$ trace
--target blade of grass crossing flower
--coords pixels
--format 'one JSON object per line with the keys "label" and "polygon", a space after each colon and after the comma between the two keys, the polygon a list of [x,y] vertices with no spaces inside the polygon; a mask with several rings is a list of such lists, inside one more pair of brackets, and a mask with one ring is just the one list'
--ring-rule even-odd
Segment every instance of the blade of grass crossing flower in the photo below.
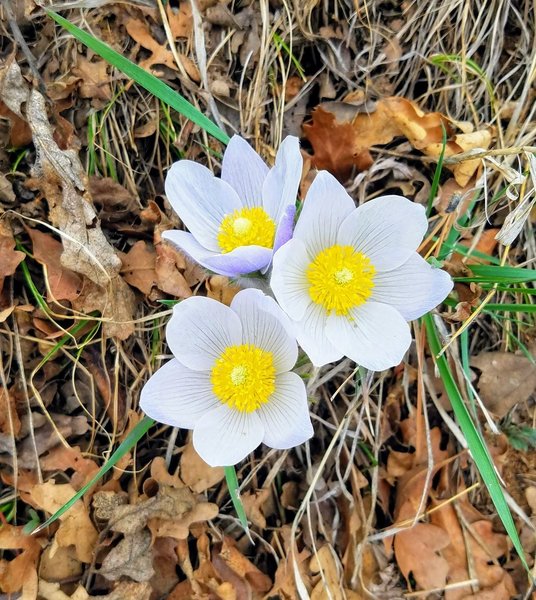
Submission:
{"label": "blade of grass crossing flower", "polygon": [[248,522],[244,507],[240,497],[238,481],[236,471],[234,466],[228,466],[224,468],[226,481],[234,508],[242,526],[251,541],[251,536],[249,531]]}
{"label": "blade of grass crossing flower", "polygon": [[[65,504],[42,524],[35,529],[27,531],[24,533],[28,533],[36,534],[49,526],[67,511],[93,486],[111,469],[112,469],[123,456],[132,449],[145,433],[154,425],[155,421],[148,417],[144,417],[132,430],[113,453],[108,460],[99,470],[94,477]],[[32,520],[32,523],[28,524],[25,528],[34,524]]]}
{"label": "blade of grass crossing flower", "polygon": [[447,138],[446,129],[442,121],[441,123],[442,131],[442,147],[435,170],[428,201],[426,213],[428,217],[431,214],[433,201],[437,194],[442,168],[445,153]]}
{"label": "blade of grass crossing flower", "polygon": [[422,318],[426,329],[428,342],[455,414],[459,425],[466,440],[473,459],[506,531],[511,540],[516,551],[525,568],[529,572],[528,566],[518,533],[491,458],[484,442],[473,422],[450,369],[447,359],[444,355],[438,356],[441,349],[441,343],[432,315],[428,314]]}
{"label": "blade of grass crossing flower", "polygon": [[146,71],[117,52],[105,43],[84,31],[54,11],[46,10],[47,14],[76,38],[85,45],[148,91],[198,125],[224,144],[228,144],[229,136],[212,121],[178,93],[152,74]]}

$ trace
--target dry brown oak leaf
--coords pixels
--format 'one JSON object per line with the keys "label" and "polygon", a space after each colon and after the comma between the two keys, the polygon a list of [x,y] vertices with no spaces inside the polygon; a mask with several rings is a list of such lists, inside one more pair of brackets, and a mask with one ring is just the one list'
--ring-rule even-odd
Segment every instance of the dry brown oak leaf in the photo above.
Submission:
{"label": "dry brown oak leaf", "polygon": [[[456,123],[440,113],[424,113],[416,103],[401,97],[387,97],[372,105],[358,106],[342,102],[327,103],[317,106],[312,113],[312,122],[303,125],[303,131],[313,148],[312,164],[318,169],[327,169],[342,181],[347,180],[354,168],[360,171],[368,169],[374,161],[369,149],[373,146],[388,144],[397,137],[405,137],[414,148],[437,161],[442,151],[443,126],[447,133],[446,158],[475,148],[488,149],[492,138],[489,129],[474,131],[471,125],[466,123]],[[448,166],[460,186],[464,187],[480,167],[480,159],[472,159]]]}

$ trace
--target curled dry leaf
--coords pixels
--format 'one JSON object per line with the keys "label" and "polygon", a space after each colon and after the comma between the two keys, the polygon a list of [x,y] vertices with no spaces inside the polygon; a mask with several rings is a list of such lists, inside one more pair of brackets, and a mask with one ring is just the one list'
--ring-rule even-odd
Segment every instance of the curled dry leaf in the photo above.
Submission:
{"label": "curled dry leaf", "polygon": [[[61,263],[63,267],[84,275],[93,283],[96,290],[86,292],[77,309],[86,311],[99,310],[107,320],[104,325],[105,334],[124,339],[133,332],[132,318],[135,307],[133,293],[119,275],[121,262],[114,249],[108,242],[101,229],[88,191],[87,178],[77,153],[73,149],[61,150],[56,142],[47,116],[45,99],[37,90],[31,90],[23,79],[19,67],[13,59],[6,63],[0,73],[0,97],[10,108],[25,118],[30,125],[37,154],[35,169],[36,179],[49,205],[50,221],[62,232],[63,248]],[[22,115],[22,104],[26,112]]]}
{"label": "curled dry leaf", "polygon": [[[348,179],[354,167],[359,171],[367,170],[374,162],[370,150],[371,146],[389,144],[395,137],[406,137],[413,147],[434,159],[438,159],[442,149],[442,126],[447,130],[447,141],[445,156],[449,157],[475,148],[488,149],[491,142],[491,134],[489,130],[470,131],[464,126],[465,132],[455,133],[459,125],[440,113],[424,113],[416,103],[401,97],[390,97],[379,100],[373,109],[341,103],[326,103],[315,108],[312,114],[312,122],[303,126],[304,133],[313,146],[314,154],[312,158],[313,165],[319,169],[327,169],[342,180]],[[464,187],[479,168],[480,159],[471,159],[449,166],[458,184]]]}
{"label": "curled dry leaf", "polygon": [[[93,555],[94,548],[98,538],[98,534],[91,521],[86,507],[82,501],[78,500],[69,510],[60,517],[60,525],[54,537],[53,545],[63,547],[74,546],[77,558],[80,562],[91,563]],[[52,481],[34,486],[30,493],[32,504],[37,508],[53,514],[73,497],[77,491],[69,484],[56,484]]]}

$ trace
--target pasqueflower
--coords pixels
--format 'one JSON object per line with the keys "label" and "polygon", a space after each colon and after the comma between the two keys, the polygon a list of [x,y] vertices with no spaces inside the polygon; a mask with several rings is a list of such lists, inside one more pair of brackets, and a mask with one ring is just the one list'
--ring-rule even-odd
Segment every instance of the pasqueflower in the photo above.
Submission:
{"label": "pasqueflower", "polygon": [[151,377],[141,392],[141,407],[151,417],[163,423],[193,430],[193,445],[204,461],[213,466],[226,466],[235,464],[244,458],[262,442],[273,448],[286,449],[302,443],[311,437],[313,432],[309,414],[305,387],[301,377],[290,371],[297,360],[297,344],[290,330],[289,320],[273,299],[254,289],[238,292],[229,307],[206,297],[192,297],[176,305],[166,331],[166,338],[174,357]]}
{"label": "pasqueflower", "polygon": [[270,169],[244,139],[236,135],[230,140],[223,157],[221,178],[216,178],[208,168],[188,160],[180,160],[172,166],[166,178],[165,187],[167,196],[173,208],[190,232],[171,230],[164,232],[163,237],[179,247],[197,262],[211,271],[232,277],[267,269],[271,262],[273,251],[288,240],[291,236],[295,213],[295,202],[302,169],[302,162],[298,138],[289,136],[282,143],[277,154],[274,167]]}
{"label": "pasqueflower", "polygon": [[274,254],[271,287],[280,305],[295,323],[297,340],[314,364],[320,366],[346,356],[368,369],[379,371],[394,366],[401,361],[411,342],[410,330],[407,321],[418,318],[442,302],[454,286],[450,276],[443,270],[431,267],[416,251],[427,230],[427,221],[423,207],[401,196],[391,195],[376,198],[357,208],[341,184],[326,171],[317,175],[308,192],[291,240]]}

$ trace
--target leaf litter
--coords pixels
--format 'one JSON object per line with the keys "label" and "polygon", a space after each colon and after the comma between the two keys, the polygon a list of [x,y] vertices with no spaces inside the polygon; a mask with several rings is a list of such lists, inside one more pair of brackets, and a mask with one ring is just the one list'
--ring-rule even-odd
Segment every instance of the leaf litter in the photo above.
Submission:
{"label": "leaf litter", "polygon": [[[41,521],[90,480],[103,461],[139,420],[136,410],[140,386],[169,353],[162,341],[170,302],[202,294],[228,304],[239,289],[224,277],[207,274],[160,238],[163,231],[179,226],[162,195],[165,170],[179,157],[200,161],[217,171],[223,148],[54,27],[32,0],[14,3],[15,19],[37,61],[45,88],[37,86],[20,47],[2,60],[0,80],[0,246],[1,316],[0,475],[3,485],[0,507],[0,592],[47,600],[241,598],[400,598],[409,593],[432,598],[512,598],[527,591],[527,581],[449,416],[451,409],[427,355],[425,376],[418,373],[419,337],[403,365],[375,377],[358,392],[347,362],[318,373],[305,369],[317,433],[309,447],[278,455],[259,450],[238,472],[255,546],[242,534],[230,504],[222,470],[204,465],[185,433],[156,428],[56,524],[32,537],[22,527],[36,515]],[[528,110],[534,99],[525,67],[534,56],[533,30],[512,7],[500,7],[507,27],[440,3],[383,11],[378,4],[352,15],[345,3],[336,2],[332,13],[318,3],[282,11],[274,3],[263,13],[246,4],[197,3],[203,26],[196,29],[189,1],[163,3],[162,11],[145,3],[102,3],[84,8],[83,16],[91,31],[139,64],[144,64],[231,131],[239,131],[270,161],[285,134],[301,135],[306,164],[300,196],[304,195],[317,169],[326,168],[342,180],[358,203],[383,193],[401,193],[434,208],[425,249],[457,277],[471,277],[473,264],[531,265],[536,251],[531,236],[533,118]],[[517,312],[512,319],[489,311],[478,318],[468,337],[468,364],[450,349],[448,356],[462,389],[481,403],[477,417],[497,467],[519,509],[516,520],[529,556],[534,548],[534,402],[533,361],[534,321],[529,313]],[[451,333],[474,313],[488,290],[476,283],[457,281],[454,305],[442,314]],[[429,59],[465,47],[474,61],[478,55],[484,76],[467,61]],[[493,302],[531,303],[529,285],[502,294]],[[435,167],[446,131],[445,159],[436,198],[430,198]],[[456,255],[441,255],[449,231],[458,231]],[[345,424],[334,451],[325,452],[339,424]],[[76,22],[82,13],[75,2],[65,15]],[[506,257],[496,238],[512,245]],[[13,48],[8,28],[5,47]],[[490,420],[502,435],[488,430]]]}

